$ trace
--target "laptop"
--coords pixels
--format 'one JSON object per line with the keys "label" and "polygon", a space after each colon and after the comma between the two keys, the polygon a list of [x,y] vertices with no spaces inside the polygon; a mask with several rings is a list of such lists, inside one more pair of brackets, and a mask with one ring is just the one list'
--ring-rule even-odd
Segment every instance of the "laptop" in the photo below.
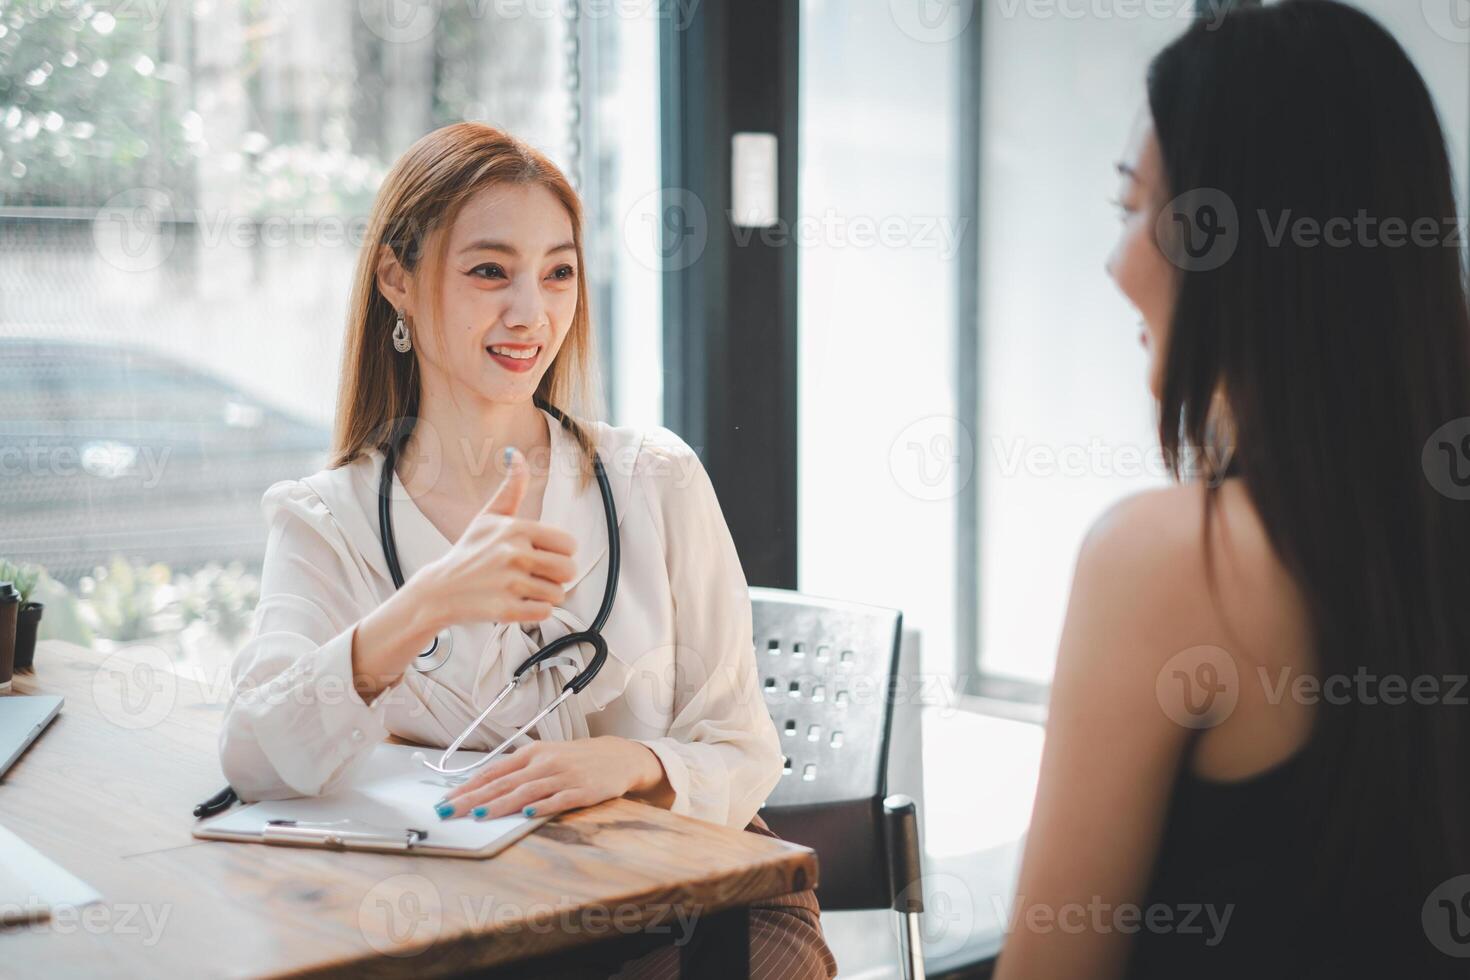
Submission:
{"label": "laptop", "polygon": [[63,703],[63,697],[47,695],[12,695],[0,697],[0,777],[6,772],[58,713]]}

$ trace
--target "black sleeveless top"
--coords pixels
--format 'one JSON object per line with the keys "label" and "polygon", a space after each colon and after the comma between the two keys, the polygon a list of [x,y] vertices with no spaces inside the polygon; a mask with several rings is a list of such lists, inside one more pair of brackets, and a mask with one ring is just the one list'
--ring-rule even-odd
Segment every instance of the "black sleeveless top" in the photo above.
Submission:
{"label": "black sleeveless top", "polygon": [[1201,731],[1194,731],[1182,755],[1150,884],[1134,931],[1126,977],[1130,980],[1260,980],[1320,978],[1390,977],[1405,941],[1389,939],[1386,925],[1373,911],[1358,907],[1361,917],[1334,905],[1335,894],[1316,871],[1322,820],[1331,818],[1309,796],[1320,792],[1322,783],[1308,779],[1308,767],[1322,765],[1305,746],[1274,767],[1242,780],[1223,782],[1200,778],[1190,766]]}
{"label": "black sleeveless top", "polygon": [[[1152,875],[1137,916],[1103,921],[1127,922],[1132,941],[1125,977],[1131,980],[1316,980],[1402,976],[1406,962],[1423,954],[1418,909],[1396,909],[1392,925],[1370,899],[1342,897],[1335,886],[1324,884],[1319,868],[1324,822],[1334,818],[1321,804],[1324,762],[1306,745],[1272,768],[1242,780],[1216,781],[1195,775],[1191,765],[1203,728],[1190,732],[1176,775]],[[1470,960],[1433,962],[1448,977],[1463,963],[1470,978]],[[1238,456],[1231,455],[1223,476],[1241,476]],[[1393,841],[1374,841],[1365,846],[1392,849]]]}
{"label": "black sleeveless top", "polygon": [[1195,731],[1183,751],[1147,896],[1142,903],[1126,976],[1135,980],[1229,977],[1298,976],[1302,908],[1310,905],[1308,828],[1292,817],[1298,809],[1297,790],[1304,755],[1301,749],[1274,767],[1241,781],[1219,782],[1202,778],[1192,772],[1191,762],[1200,731]]}
{"label": "black sleeveless top", "polygon": [[[1236,978],[1306,977],[1307,967],[1321,953],[1314,891],[1311,865],[1315,836],[1306,817],[1304,768],[1311,764],[1303,747],[1273,767],[1239,781],[1214,781],[1194,774],[1191,762],[1205,729],[1191,730],[1176,775],[1152,877],[1133,938],[1126,977],[1130,980]],[[1242,475],[1238,455],[1229,455],[1223,477]]]}

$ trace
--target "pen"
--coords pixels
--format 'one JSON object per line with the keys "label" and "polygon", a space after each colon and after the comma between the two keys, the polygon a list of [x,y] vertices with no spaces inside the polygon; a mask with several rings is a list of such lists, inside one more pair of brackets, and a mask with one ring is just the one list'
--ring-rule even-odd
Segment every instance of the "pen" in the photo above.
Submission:
{"label": "pen", "polygon": [[354,829],[352,820],[345,820],[325,822],[301,821],[290,819],[268,819],[260,837],[265,843],[298,844],[314,844],[336,849],[344,849],[364,845],[369,848],[387,847],[407,851],[428,838],[428,831],[420,829],[389,830],[366,827]]}
{"label": "pen", "polygon": [[197,818],[212,816],[230,807],[234,802],[238,801],[238,797],[232,787],[228,785],[206,801],[195,806],[192,814]]}
{"label": "pen", "polygon": [[[306,827],[319,827],[323,828],[338,827],[348,821],[315,822],[311,821],[300,821],[293,819],[278,818],[269,820],[266,823],[271,826]],[[405,832],[414,835],[419,840],[424,840],[428,838],[429,832],[423,829],[406,828]]]}

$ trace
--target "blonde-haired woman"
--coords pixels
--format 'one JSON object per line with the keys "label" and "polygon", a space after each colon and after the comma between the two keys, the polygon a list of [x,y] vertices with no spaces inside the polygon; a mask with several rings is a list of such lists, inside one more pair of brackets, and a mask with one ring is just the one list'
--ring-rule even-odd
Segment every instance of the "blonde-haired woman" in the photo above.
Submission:
{"label": "blonde-haired woman", "polygon": [[[321,794],[351,778],[389,732],[423,745],[446,746],[472,722],[531,652],[594,621],[608,576],[609,541],[592,458],[600,454],[616,507],[621,552],[616,601],[603,628],[609,655],[593,682],[531,729],[535,736],[451,791],[439,809],[443,819],[487,819],[519,811],[543,816],[625,795],[712,822],[769,834],[755,813],[781,775],[780,742],[756,684],[747,583],[708,477],[691,448],[666,428],[640,430],[574,419],[587,409],[592,345],[579,199],[560,170],[536,150],[489,126],[462,122],[423,136],[397,162],[378,193],[351,299],[331,463],[312,477],[273,484],[262,499],[270,534],[253,632],[234,664],[235,687],[220,740],[222,769],[245,800]],[[820,932],[814,895],[806,890],[751,910],[751,975],[831,977],[836,966]],[[504,701],[463,747],[489,750],[553,700],[576,667],[542,670]],[[403,584],[396,588],[379,534],[379,476],[389,480],[388,504]],[[430,673],[415,669],[415,658],[445,629],[452,654]],[[678,958],[667,948],[639,961],[624,975],[674,974]],[[381,473],[390,443],[398,455],[391,475]]]}

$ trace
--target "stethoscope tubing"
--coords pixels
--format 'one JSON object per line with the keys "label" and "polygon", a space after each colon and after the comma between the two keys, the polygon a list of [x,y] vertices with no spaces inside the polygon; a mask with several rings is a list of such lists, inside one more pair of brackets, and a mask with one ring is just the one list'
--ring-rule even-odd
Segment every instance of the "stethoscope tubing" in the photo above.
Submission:
{"label": "stethoscope tubing", "polygon": [[[510,681],[482,712],[446,749],[436,765],[424,758],[424,765],[443,775],[461,775],[487,765],[570,697],[586,688],[599,673],[608,656],[607,643],[601,632],[611,612],[620,574],[620,537],[615,502],[600,454],[593,450],[593,465],[601,496],[608,533],[608,570],[602,601],[591,625],[587,630],[569,633],[550,642],[524,660],[515,670]],[[464,767],[452,768],[446,766],[447,761],[531,671],[546,665],[554,658],[572,667],[576,662],[560,652],[583,643],[591,643],[594,655],[581,670],[564,685],[559,695],[486,756]],[[398,445],[409,435],[410,429],[395,432],[385,448],[379,487],[379,519],[384,557],[396,590],[404,584],[393,531],[391,509],[392,485]],[[452,648],[429,667],[419,667],[418,658],[430,658],[438,652],[441,641],[436,635],[434,643],[416,659],[415,668],[425,674],[443,665],[452,653]],[[550,413],[567,429],[573,425],[561,411],[537,398],[537,405]]]}

